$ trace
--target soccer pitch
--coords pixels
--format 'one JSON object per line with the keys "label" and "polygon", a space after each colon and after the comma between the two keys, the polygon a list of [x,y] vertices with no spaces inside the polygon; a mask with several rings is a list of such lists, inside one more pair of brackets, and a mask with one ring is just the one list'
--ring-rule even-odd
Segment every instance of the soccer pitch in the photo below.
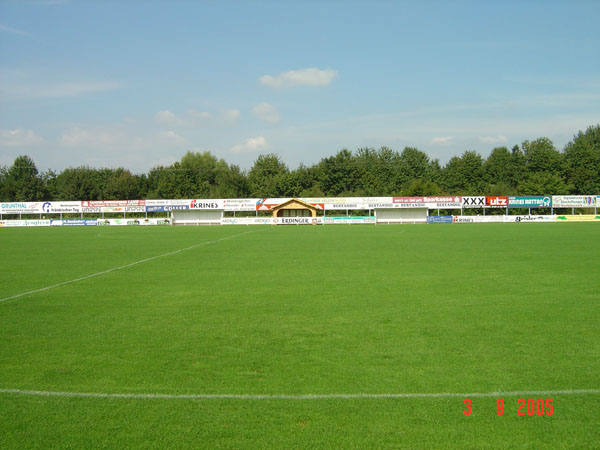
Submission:
{"label": "soccer pitch", "polygon": [[566,224],[498,224],[410,226],[102,227],[0,230],[0,448],[7,448],[434,448],[600,448],[600,228],[594,223]]}

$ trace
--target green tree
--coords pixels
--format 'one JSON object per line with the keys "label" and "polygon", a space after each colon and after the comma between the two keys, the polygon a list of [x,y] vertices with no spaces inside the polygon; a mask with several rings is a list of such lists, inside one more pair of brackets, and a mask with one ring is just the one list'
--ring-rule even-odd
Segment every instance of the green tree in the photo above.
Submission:
{"label": "green tree", "polygon": [[133,200],[138,199],[142,196],[140,195],[141,187],[139,178],[131,174],[130,170],[121,169],[117,169],[112,177],[108,179],[104,187],[103,198],[107,199],[122,200]]}
{"label": "green tree", "polygon": [[54,200],[96,200],[100,199],[102,194],[99,183],[98,170],[85,166],[74,168],[68,168],[59,173],[53,182],[53,191],[52,195]]}
{"label": "green tree", "polygon": [[0,201],[5,201],[4,196],[4,186],[8,170],[9,169],[5,166],[0,166]]}
{"label": "green tree", "polygon": [[215,178],[215,183],[212,188],[211,193],[211,198],[243,198],[249,196],[249,189],[247,180],[244,174],[237,165],[229,165],[223,160],[219,160],[215,169],[216,173]]}
{"label": "green tree", "polygon": [[353,155],[349,150],[343,149],[333,156],[321,159],[317,166],[317,180],[326,196],[350,196],[354,195],[354,190],[357,184],[358,172]]}
{"label": "green tree", "polygon": [[518,193],[524,195],[561,195],[568,194],[571,189],[559,174],[550,172],[536,172],[528,175],[520,184]]}
{"label": "green tree", "polygon": [[579,132],[565,147],[564,155],[566,170],[566,176],[569,183],[572,187],[571,193],[582,195],[596,194],[600,193],[600,124],[589,128],[584,132]]}
{"label": "green tree", "polygon": [[545,136],[532,141],[524,141],[521,147],[523,152],[524,169],[517,191],[522,194],[533,195],[556,194],[564,194],[568,193],[569,189],[565,182],[564,157],[554,146],[553,142]]}
{"label": "green tree", "polygon": [[411,181],[406,188],[402,190],[402,196],[435,196],[440,194],[440,189],[438,185],[432,181],[424,178],[418,178]]}
{"label": "green tree", "polygon": [[406,147],[402,152],[400,156],[403,174],[405,178],[405,183],[409,183],[417,179],[421,179],[427,176],[430,163],[430,159],[428,155],[422,151],[412,147]]}
{"label": "green tree", "polygon": [[465,151],[461,157],[452,157],[444,169],[442,178],[443,180],[443,186],[447,193],[455,195],[480,195],[485,193],[483,158],[476,151]]}
{"label": "green tree", "polygon": [[289,170],[277,154],[267,154],[265,155],[260,155],[255,161],[252,167],[248,173],[248,183],[251,197],[277,197],[281,195],[282,190],[286,190],[284,186]]}
{"label": "green tree", "polygon": [[21,155],[15,159],[12,165],[7,169],[3,179],[1,197],[3,201],[20,201],[22,202],[43,200],[47,198],[47,193],[43,181],[33,160],[28,155]]}
{"label": "green tree", "polygon": [[552,141],[544,136],[533,141],[527,141],[523,142],[522,146],[525,167],[527,174],[543,172],[558,174],[562,174],[563,170],[563,156],[555,147]]}
{"label": "green tree", "polygon": [[173,199],[177,198],[177,180],[173,165],[168,167],[162,166],[157,166],[152,168],[147,175],[147,184],[148,188],[147,195],[147,199]]}

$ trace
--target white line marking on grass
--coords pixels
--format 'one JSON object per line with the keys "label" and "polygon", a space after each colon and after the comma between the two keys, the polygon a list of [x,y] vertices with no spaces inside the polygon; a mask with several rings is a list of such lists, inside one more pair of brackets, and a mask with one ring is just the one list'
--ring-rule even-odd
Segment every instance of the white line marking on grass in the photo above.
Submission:
{"label": "white line marking on grass", "polygon": [[42,292],[66,285],[71,284],[99,276],[147,262],[160,258],[177,254],[186,251],[194,249],[199,247],[216,243],[251,233],[257,232],[261,230],[253,230],[225,237],[211,241],[204,242],[180,249],[159,255],[154,256],[130,263],[81,277],[41,288],[25,292],[8,297],[0,299],[0,303],[37,293]]}
{"label": "white line marking on grass", "polygon": [[398,393],[379,394],[367,393],[343,394],[302,394],[296,395],[274,394],[191,394],[113,393],[65,392],[10,389],[0,389],[0,394],[12,394],[16,395],[50,397],[93,398],[126,399],[162,399],[185,400],[288,400],[367,399],[451,398],[529,396],[568,395],[577,395],[600,394],[600,389],[581,389],[526,391],[500,391],[484,393]]}

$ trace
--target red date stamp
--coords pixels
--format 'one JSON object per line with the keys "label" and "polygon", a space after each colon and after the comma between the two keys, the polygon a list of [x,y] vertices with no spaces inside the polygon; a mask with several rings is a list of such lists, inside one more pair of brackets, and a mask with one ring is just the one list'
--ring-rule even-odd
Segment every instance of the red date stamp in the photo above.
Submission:
{"label": "red date stamp", "polygon": [[[517,401],[517,407],[516,412],[518,416],[535,416],[533,415],[542,416],[552,416],[554,412],[553,402],[553,398],[540,398],[536,399],[530,398],[526,399],[520,397]],[[499,397],[496,401],[496,414],[501,417],[505,412],[505,400]],[[465,408],[463,412],[465,416],[470,416],[472,413],[472,404],[470,399],[467,398],[463,401]]]}

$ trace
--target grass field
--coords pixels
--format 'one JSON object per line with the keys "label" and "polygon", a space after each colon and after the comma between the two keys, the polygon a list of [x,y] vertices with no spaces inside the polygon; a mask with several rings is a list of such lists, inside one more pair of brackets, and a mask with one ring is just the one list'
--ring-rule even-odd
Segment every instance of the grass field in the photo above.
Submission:
{"label": "grass field", "polygon": [[[104,228],[0,229],[0,448],[387,448],[600,448],[600,228],[596,223],[394,226],[250,227],[110,227]],[[518,416],[519,398],[553,399],[553,415]],[[496,415],[497,398],[505,400],[504,416]],[[467,393],[471,401],[472,415],[464,415]],[[355,394],[383,394],[378,397],[359,397]]]}

